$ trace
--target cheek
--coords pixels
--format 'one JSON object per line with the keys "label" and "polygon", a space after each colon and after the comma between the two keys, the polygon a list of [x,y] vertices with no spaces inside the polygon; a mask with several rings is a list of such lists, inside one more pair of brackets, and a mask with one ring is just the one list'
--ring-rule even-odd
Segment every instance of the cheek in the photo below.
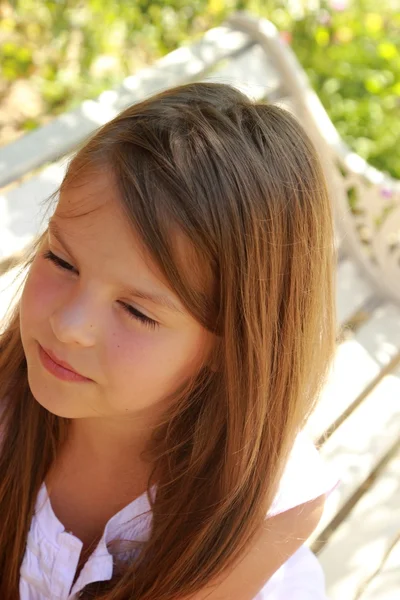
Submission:
{"label": "cheek", "polygon": [[108,345],[108,364],[112,365],[113,379],[120,385],[129,386],[133,382],[141,387],[152,388],[159,385],[166,386],[165,390],[180,384],[195,371],[199,364],[199,358],[204,341],[198,336],[179,330],[173,331],[167,328],[162,331],[152,333],[147,331],[141,332],[137,326],[133,332],[119,332],[111,337],[111,341]]}
{"label": "cheek", "polygon": [[163,346],[163,342],[155,336],[154,337],[146,331],[141,331],[139,325],[132,328],[114,327],[107,346],[107,363],[111,365],[114,371],[118,371],[118,375],[129,379],[129,377],[146,370],[148,365],[153,365],[155,361],[159,360],[161,349]]}

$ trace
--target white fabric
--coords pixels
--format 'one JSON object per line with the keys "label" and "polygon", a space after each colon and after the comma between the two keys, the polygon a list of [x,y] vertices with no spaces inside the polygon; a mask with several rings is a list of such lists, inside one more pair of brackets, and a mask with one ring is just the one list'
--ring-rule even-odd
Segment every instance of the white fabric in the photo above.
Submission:
{"label": "white fabric", "polygon": [[[151,515],[147,494],[143,494],[111,518],[105,528],[100,542],[82,569],[76,582],[72,586],[82,546],[81,540],[67,532],[52,510],[46,487],[43,482],[38,495],[35,511],[28,536],[26,551],[21,568],[20,589],[20,600],[74,600],[79,597],[79,593],[88,583],[112,579],[113,558],[107,548],[108,543],[123,533],[125,539],[145,540],[149,530]],[[272,516],[328,493],[335,487],[336,480],[329,476],[313,444],[304,434],[300,434],[296,440],[280,484],[279,490],[268,516]],[[253,600],[325,600],[324,581],[322,570],[316,558],[306,547],[302,546],[274,575]]]}

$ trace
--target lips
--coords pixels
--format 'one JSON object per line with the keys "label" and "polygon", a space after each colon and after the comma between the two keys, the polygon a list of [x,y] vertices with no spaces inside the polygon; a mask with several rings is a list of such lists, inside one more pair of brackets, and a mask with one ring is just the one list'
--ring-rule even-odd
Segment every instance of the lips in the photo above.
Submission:
{"label": "lips", "polygon": [[50,357],[55,363],[72,372],[83,377],[85,377],[84,376],[73,368],[69,363],[58,358],[50,349],[43,347],[42,346],[43,349]]}

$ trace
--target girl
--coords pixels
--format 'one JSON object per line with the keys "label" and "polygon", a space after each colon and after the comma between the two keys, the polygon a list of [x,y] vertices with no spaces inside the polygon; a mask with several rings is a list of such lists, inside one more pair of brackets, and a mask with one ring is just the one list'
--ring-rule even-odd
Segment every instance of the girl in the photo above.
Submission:
{"label": "girl", "polygon": [[193,83],[165,91],[133,106],[102,127],[74,157],[62,182],[56,209],[27,262],[28,273],[21,298],[10,315],[1,338],[0,385],[3,402],[0,468],[0,598],[28,600],[91,598],[113,600],[253,600],[320,600],[325,597],[320,566],[303,544],[319,522],[325,496],[331,487],[314,447],[301,432],[328,370],[335,343],[332,273],[335,261],[330,203],[322,170],[313,146],[295,118],[277,106],[252,102],[232,86],[215,83]]}

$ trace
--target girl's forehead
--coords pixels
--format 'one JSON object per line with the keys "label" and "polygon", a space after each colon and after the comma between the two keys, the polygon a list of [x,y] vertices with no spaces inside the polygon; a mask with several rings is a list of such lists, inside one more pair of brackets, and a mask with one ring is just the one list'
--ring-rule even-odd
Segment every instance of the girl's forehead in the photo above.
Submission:
{"label": "girl's forehead", "polygon": [[59,232],[70,246],[84,252],[92,259],[96,255],[98,261],[105,260],[109,263],[113,261],[117,261],[133,267],[137,267],[138,259],[153,271],[157,271],[157,279],[161,276],[154,264],[149,252],[145,247],[133,225],[133,220],[128,217],[114,187],[107,176],[100,174],[95,178],[86,178],[79,182],[66,186],[61,190],[57,206],[49,226],[50,234]]}
{"label": "girl's forehead", "polygon": [[[149,248],[145,246],[134,225],[135,215],[129,216],[112,177],[105,170],[104,172],[86,176],[66,186],[61,190],[58,204],[52,220],[71,241],[71,245],[85,246],[96,251],[98,255],[109,261],[117,260],[133,267],[138,258],[153,275],[166,286],[171,287],[154,260]],[[187,237],[183,234],[178,225],[171,225],[170,240],[174,257],[179,269],[184,270],[192,285],[205,291],[210,285],[211,276],[206,264]]]}
{"label": "girl's forehead", "polygon": [[56,209],[56,213],[61,217],[71,218],[76,217],[81,217],[99,210],[103,208],[111,212],[117,213],[120,205],[115,184],[111,176],[106,172],[88,172],[77,177],[73,178],[67,178],[61,187],[59,198]]}

